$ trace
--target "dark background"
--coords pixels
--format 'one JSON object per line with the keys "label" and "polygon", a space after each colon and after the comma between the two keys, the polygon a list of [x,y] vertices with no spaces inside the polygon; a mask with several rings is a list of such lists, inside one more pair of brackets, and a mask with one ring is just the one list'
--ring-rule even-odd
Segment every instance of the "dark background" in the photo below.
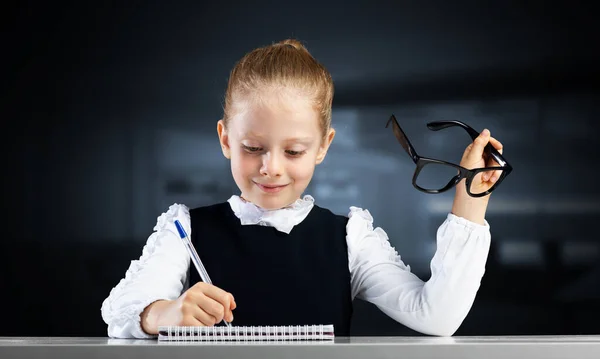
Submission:
{"label": "dark background", "polygon": [[[429,277],[429,262],[435,250],[435,232],[450,209],[453,193],[432,196],[418,192],[410,185],[414,167],[384,123],[394,112],[416,148],[424,155],[458,162],[469,139],[461,130],[427,131],[426,122],[458,118],[479,130],[487,127],[505,145],[505,156],[515,170],[492,197],[487,215],[493,233],[486,274],[474,306],[456,335],[599,334],[600,309],[600,241],[596,230],[600,216],[597,162],[600,111],[598,17],[592,2],[428,2],[406,1],[394,5],[381,1],[348,3],[319,1],[236,3],[220,1],[190,3],[129,1],[125,3],[92,1],[65,3],[19,2],[18,8],[6,9],[3,53],[6,89],[2,97],[4,223],[1,242],[2,336],[106,336],[106,326],[99,315],[102,301],[123,276],[131,260],[138,259],[158,216],[174,202],[195,206],[224,201],[237,190],[218,146],[216,129],[229,70],[250,49],[291,37],[298,38],[332,73],[336,86],[332,121],[339,133],[327,158],[308,189],[321,205],[345,215],[351,205],[368,208],[405,261],[423,280]],[[353,335],[417,335],[364,302],[356,301]]]}

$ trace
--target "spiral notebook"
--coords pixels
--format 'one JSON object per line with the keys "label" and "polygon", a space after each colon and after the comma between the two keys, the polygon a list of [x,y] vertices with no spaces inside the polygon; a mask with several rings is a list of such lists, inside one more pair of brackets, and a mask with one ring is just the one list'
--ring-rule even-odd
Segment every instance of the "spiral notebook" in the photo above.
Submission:
{"label": "spiral notebook", "polygon": [[334,325],[300,325],[298,326],[238,326],[226,327],[216,326],[210,327],[188,326],[160,326],[158,332],[158,341],[326,341],[334,339]]}

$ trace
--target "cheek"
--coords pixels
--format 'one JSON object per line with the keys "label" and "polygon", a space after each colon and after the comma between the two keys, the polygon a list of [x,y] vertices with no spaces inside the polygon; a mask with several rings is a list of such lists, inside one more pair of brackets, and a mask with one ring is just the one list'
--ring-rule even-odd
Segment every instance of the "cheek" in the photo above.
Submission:
{"label": "cheek", "polygon": [[255,172],[257,167],[260,163],[260,156],[252,156],[242,152],[236,152],[232,157],[232,166],[234,171],[239,175],[247,175]]}
{"label": "cheek", "polygon": [[310,180],[313,174],[315,166],[315,158],[306,156],[300,160],[293,161],[288,168],[289,174],[297,180]]}

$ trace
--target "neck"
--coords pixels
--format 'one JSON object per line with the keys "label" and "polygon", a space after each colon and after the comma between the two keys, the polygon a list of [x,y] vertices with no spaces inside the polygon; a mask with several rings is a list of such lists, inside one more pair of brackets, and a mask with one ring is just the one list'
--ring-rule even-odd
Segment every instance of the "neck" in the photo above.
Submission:
{"label": "neck", "polygon": [[294,201],[283,207],[269,210],[263,208],[258,205],[257,205],[243,197],[244,196],[240,195],[240,199],[246,203],[250,203],[253,204],[257,207],[264,211],[272,211],[280,209],[283,209],[291,207],[294,203],[300,199],[300,197],[295,199]]}

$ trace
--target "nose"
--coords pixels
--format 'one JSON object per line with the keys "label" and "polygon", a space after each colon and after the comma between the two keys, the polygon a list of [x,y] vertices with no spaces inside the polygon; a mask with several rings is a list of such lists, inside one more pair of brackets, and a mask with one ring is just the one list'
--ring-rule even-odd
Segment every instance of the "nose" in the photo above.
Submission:
{"label": "nose", "polygon": [[277,155],[270,151],[263,155],[262,164],[260,171],[260,175],[271,177],[278,177],[282,175],[283,169],[283,162],[281,158]]}

